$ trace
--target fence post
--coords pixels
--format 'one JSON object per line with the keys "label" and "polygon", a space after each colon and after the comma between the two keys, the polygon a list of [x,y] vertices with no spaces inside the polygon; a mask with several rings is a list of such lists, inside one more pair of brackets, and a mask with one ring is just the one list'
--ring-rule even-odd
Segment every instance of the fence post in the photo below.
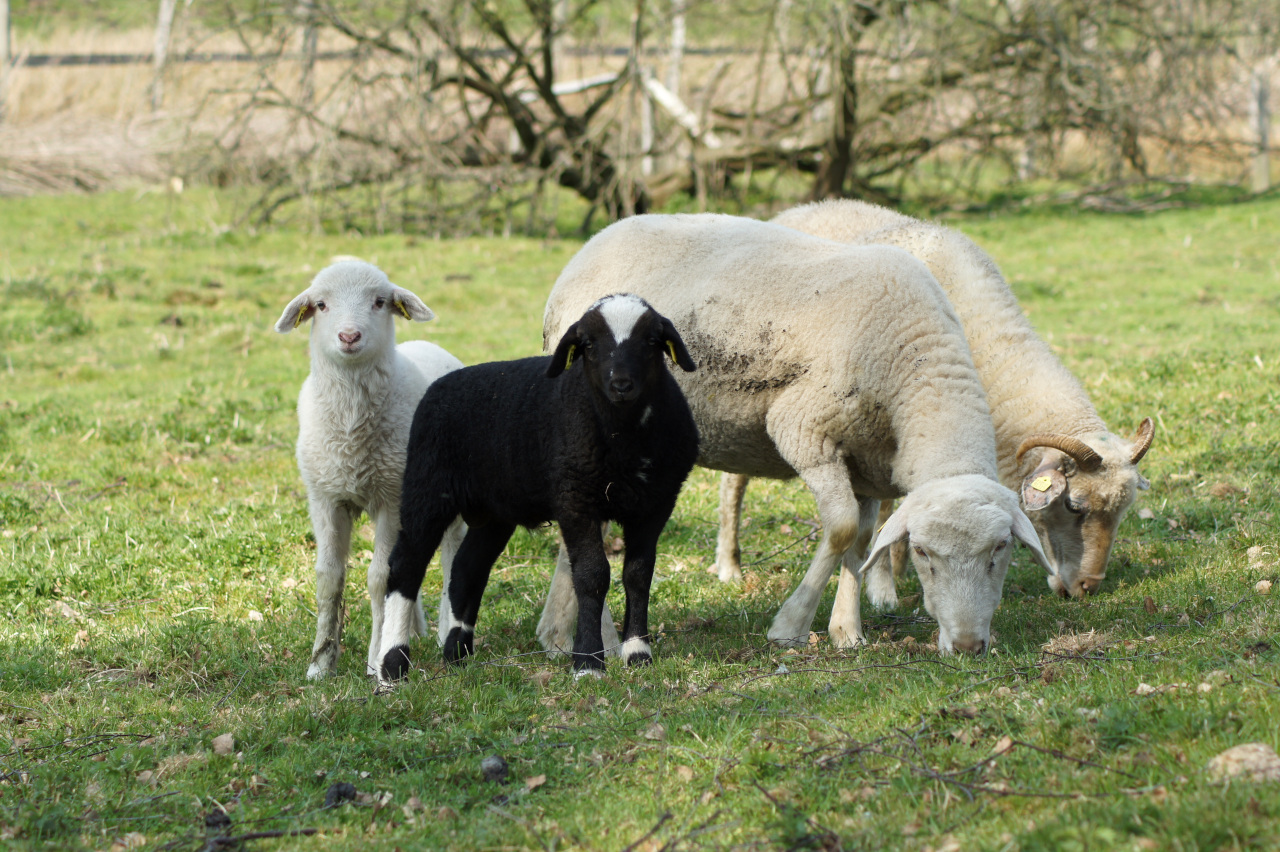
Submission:
{"label": "fence post", "polygon": [[0,123],[4,123],[6,116],[7,92],[10,72],[11,54],[10,27],[10,5],[9,0],[0,0]]}
{"label": "fence post", "polygon": [[1270,159],[1269,155],[1270,117],[1270,62],[1260,62],[1254,67],[1250,83],[1250,115],[1254,129],[1255,150],[1252,158],[1251,191],[1255,193],[1262,193],[1270,189]]}
{"label": "fence post", "polygon": [[153,63],[154,67],[154,77],[152,89],[151,106],[153,111],[159,109],[163,101],[164,91],[163,73],[166,63],[171,31],[176,5],[176,0],[160,0],[158,16],[154,39]]}

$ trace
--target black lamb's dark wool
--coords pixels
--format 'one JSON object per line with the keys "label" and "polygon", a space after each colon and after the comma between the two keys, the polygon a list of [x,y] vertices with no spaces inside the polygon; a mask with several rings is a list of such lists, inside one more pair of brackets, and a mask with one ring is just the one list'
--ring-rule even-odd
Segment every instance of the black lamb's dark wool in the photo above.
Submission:
{"label": "black lamb's dark wool", "polygon": [[[553,356],[483,364],[451,372],[433,383],[417,409],[412,427],[401,504],[402,530],[390,558],[387,596],[416,600],[426,567],[450,524],[460,513],[469,528],[454,560],[447,591],[453,621],[443,649],[446,660],[457,661],[471,653],[478,609],[491,569],[517,525],[531,527],[552,521],[559,523],[569,553],[579,612],[573,655],[575,669],[602,669],[605,661],[600,622],[610,571],[601,536],[604,521],[620,523],[626,546],[623,573],[626,602],[623,638],[644,640],[628,658],[630,664],[648,662],[648,597],[659,538],[697,454],[697,432],[688,404],[663,361],[667,358],[689,372],[696,368],[671,322],[633,295],[602,299],[566,332]],[[382,675],[389,680],[405,676],[409,667],[407,637],[384,635]],[[608,299],[636,300],[614,313],[607,312]],[[618,342],[611,321],[623,327]]]}

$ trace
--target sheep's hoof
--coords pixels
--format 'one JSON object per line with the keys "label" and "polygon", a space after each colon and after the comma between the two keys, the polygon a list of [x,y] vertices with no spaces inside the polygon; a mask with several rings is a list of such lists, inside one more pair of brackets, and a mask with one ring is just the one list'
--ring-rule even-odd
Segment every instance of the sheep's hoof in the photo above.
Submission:
{"label": "sheep's hoof", "polygon": [[829,634],[834,645],[838,649],[852,649],[860,647],[866,644],[865,638],[858,632],[847,628],[832,626],[829,629]]}
{"label": "sheep's hoof", "polygon": [[582,677],[584,672],[592,673],[596,676],[603,676],[605,669],[605,654],[602,650],[593,654],[575,652],[573,665],[575,678]]}
{"label": "sheep's hoof", "polygon": [[603,678],[605,673],[604,669],[581,668],[573,672],[573,677],[575,682],[584,678],[590,677],[598,680]]}
{"label": "sheep's hoof", "polygon": [[724,583],[734,583],[741,582],[744,578],[740,565],[735,562],[726,562],[717,563],[717,571],[718,579]]}
{"label": "sheep's hoof", "polygon": [[443,646],[443,655],[447,664],[460,664],[474,652],[474,633],[459,627],[453,627],[447,636]]}
{"label": "sheep's hoof", "polygon": [[329,677],[335,673],[339,648],[336,642],[325,640],[313,652],[307,672],[307,679],[312,680],[317,680]]}
{"label": "sheep's hoof", "polygon": [[407,645],[398,645],[390,649],[384,656],[381,665],[381,680],[388,682],[402,680],[408,675],[411,665]]}

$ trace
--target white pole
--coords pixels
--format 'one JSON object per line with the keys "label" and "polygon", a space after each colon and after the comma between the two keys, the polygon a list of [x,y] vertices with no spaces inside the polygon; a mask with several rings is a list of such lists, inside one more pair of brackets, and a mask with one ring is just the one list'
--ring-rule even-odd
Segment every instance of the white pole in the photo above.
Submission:
{"label": "white pole", "polygon": [[157,110],[161,106],[164,94],[163,83],[163,76],[176,4],[176,0],[160,0],[159,9],[154,41],[153,62],[155,75],[153,82],[151,104],[153,110]]}
{"label": "white pole", "polygon": [[10,27],[10,5],[9,0],[0,0],[0,123],[4,122],[6,115],[7,93],[9,79],[11,56]]}
{"label": "white pole", "polygon": [[1252,161],[1251,190],[1255,193],[1261,193],[1270,189],[1270,160],[1269,156],[1270,116],[1269,93],[1270,95],[1269,63],[1263,62],[1255,66],[1251,78],[1249,105],[1252,122],[1254,127],[1255,149]]}

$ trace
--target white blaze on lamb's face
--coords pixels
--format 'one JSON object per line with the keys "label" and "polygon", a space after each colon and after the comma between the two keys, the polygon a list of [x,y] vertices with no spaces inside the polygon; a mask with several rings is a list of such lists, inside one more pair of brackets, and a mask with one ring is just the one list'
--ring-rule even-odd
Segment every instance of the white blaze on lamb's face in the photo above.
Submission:
{"label": "white blaze on lamb's face", "polygon": [[615,343],[620,344],[629,338],[639,320],[650,310],[650,306],[642,299],[635,295],[623,294],[607,296],[594,303],[591,309],[599,311],[611,330]]}

